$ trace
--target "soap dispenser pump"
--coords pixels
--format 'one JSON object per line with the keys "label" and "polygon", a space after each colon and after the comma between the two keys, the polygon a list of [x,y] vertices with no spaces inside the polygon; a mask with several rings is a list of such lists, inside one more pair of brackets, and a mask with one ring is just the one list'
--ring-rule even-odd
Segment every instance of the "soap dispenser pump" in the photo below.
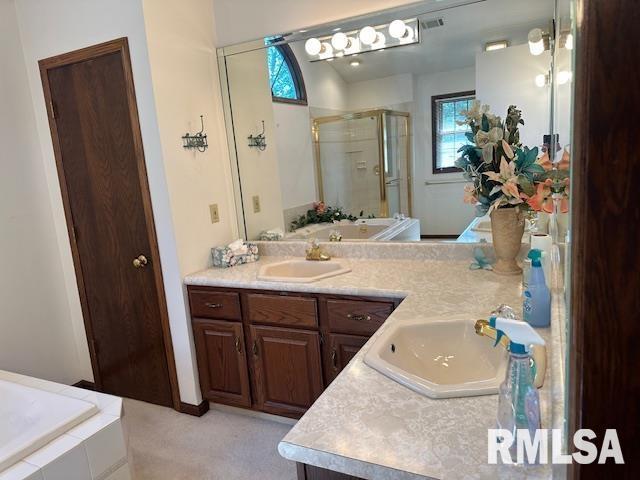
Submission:
{"label": "soap dispenser pump", "polygon": [[509,360],[505,381],[499,386],[499,397],[497,419],[497,428],[507,430],[512,434],[514,451],[517,444],[518,430],[528,430],[530,438],[534,438],[536,430],[540,428],[540,409],[538,392],[534,384],[534,378],[531,367],[531,351],[532,345],[545,345],[544,341],[536,331],[527,323],[511,319],[499,317],[491,317],[489,323],[498,333],[495,345],[505,334],[509,339]]}

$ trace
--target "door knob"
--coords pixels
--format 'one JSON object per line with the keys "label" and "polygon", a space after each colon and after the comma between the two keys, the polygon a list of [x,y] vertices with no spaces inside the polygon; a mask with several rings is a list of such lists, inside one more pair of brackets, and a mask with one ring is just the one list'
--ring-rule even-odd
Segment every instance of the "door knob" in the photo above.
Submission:
{"label": "door knob", "polygon": [[147,258],[143,255],[140,255],[134,259],[132,263],[135,268],[140,268],[145,267],[148,263],[148,262]]}

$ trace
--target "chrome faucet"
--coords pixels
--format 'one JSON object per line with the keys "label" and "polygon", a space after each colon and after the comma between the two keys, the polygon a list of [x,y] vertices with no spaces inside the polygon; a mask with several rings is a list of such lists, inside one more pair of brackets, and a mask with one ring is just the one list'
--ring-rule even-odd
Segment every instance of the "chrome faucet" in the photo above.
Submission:
{"label": "chrome faucet", "polygon": [[330,255],[323,250],[318,243],[317,239],[313,239],[310,243],[309,247],[306,251],[306,260],[313,261],[326,261],[331,259]]}

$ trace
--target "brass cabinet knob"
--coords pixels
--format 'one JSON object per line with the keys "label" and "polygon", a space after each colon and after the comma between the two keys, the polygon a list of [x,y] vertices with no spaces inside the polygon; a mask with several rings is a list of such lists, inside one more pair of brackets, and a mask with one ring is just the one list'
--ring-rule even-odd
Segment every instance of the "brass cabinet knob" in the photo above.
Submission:
{"label": "brass cabinet knob", "polygon": [[136,259],[135,257],[132,263],[135,268],[140,268],[145,267],[148,263],[148,262],[147,258],[143,255],[139,255]]}

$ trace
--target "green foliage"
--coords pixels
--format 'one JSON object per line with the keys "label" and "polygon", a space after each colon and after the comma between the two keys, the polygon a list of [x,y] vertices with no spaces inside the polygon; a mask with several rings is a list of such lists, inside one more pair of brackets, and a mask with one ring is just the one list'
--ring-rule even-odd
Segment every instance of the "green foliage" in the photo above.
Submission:
{"label": "green foliage", "polygon": [[[290,231],[293,231],[311,224],[326,223],[331,223],[336,221],[347,220],[354,221],[359,218],[344,212],[341,207],[322,206],[308,210],[305,214],[300,216],[297,220],[292,221],[290,225]],[[362,217],[364,212],[362,210],[359,215]],[[371,215],[369,218],[373,218]]]}

